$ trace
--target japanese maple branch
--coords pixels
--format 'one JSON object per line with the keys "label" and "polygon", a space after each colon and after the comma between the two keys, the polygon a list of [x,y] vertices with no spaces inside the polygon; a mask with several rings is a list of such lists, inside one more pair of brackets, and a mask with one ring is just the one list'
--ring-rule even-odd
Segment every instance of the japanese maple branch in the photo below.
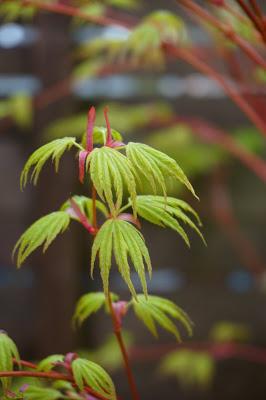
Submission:
{"label": "japanese maple branch", "polygon": [[[71,382],[74,386],[75,384],[74,378],[69,375],[57,372],[50,372],[28,371],[1,371],[0,374],[0,378],[7,377],[27,377],[45,379],[57,380],[61,380]],[[85,390],[90,394],[100,400],[106,400],[106,398],[92,389],[86,386]]]}
{"label": "japanese maple branch", "polygon": [[[82,20],[90,22],[104,26],[117,25],[125,27],[126,23],[115,19],[103,16],[90,15],[82,11],[75,7],[66,4],[58,3],[47,3],[43,1],[37,0],[20,0],[21,4],[25,6],[30,6],[35,7],[39,9],[55,13],[69,16],[81,18]],[[3,0],[6,1],[10,0]]]}
{"label": "japanese maple branch", "polygon": [[197,4],[192,0],[177,0],[179,4],[180,4],[186,9],[190,11],[202,20],[208,23],[213,27],[217,29],[233,42],[255,63],[265,69],[266,69],[266,61],[262,57],[252,46],[236,33],[230,25],[227,25],[211,14],[201,6]]}
{"label": "japanese maple branch", "polygon": [[[239,5],[244,12],[252,23],[257,31],[260,33],[265,43],[266,43],[266,34],[263,23],[262,19],[260,19],[258,15],[255,15],[245,2],[242,0],[236,0]],[[258,12],[258,10],[260,9],[256,8]],[[254,5],[255,7],[255,2]]]}
{"label": "japanese maple branch", "polygon": [[124,363],[125,370],[127,375],[128,381],[131,391],[132,399],[135,400],[140,400],[140,396],[139,396],[132,370],[130,365],[129,356],[127,352],[126,348],[122,335],[121,328],[121,324],[117,317],[114,309],[113,306],[110,293],[108,293],[108,303],[112,319],[114,333],[115,335],[121,351]]}
{"label": "japanese maple branch", "polygon": [[221,86],[225,92],[238,106],[249,118],[260,131],[266,136],[266,126],[262,119],[258,115],[245,99],[239,95],[237,91],[228,83],[224,77],[209,65],[199,58],[186,48],[178,48],[166,42],[163,46],[164,46],[165,51],[171,55],[181,59],[185,61],[201,72],[217,82]]}

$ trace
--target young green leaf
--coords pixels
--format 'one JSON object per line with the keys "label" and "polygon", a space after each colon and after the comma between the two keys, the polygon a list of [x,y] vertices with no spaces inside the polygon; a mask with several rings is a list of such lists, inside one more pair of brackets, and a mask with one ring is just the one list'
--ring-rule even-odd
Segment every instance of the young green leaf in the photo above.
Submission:
{"label": "young green leaf", "polygon": [[136,210],[136,186],[134,176],[132,172],[130,163],[126,157],[118,151],[112,148],[106,147],[99,148],[95,148],[87,158],[87,165],[89,165],[90,176],[100,198],[104,201],[106,201],[113,215],[116,216],[121,206],[124,192],[124,184],[127,188],[131,199],[133,210]]}
{"label": "young green leaf", "polygon": [[132,225],[126,221],[115,219],[110,219],[103,224],[96,236],[92,247],[91,272],[93,275],[95,260],[98,253],[99,253],[99,265],[103,282],[104,292],[107,293],[109,285],[109,276],[111,265],[112,251],[114,254],[115,258],[120,274],[128,286],[133,296],[136,297],[136,293],[130,276],[130,270],[129,259],[130,259],[140,279],[144,293],[147,297],[147,288],[145,272],[145,263],[149,273],[151,276],[151,263],[148,251],[142,234]]}
{"label": "young green leaf", "polygon": [[[200,236],[204,243],[205,243],[203,236],[198,227],[202,225],[198,215],[189,204],[181,200],[170,197],[164,198],[163,196],[141,195],[137,197],[137,213],[143,218],[152,223],[163,227],[167,227],[172,229],[179,233],[188,246],[189,244],[189,240],[185,231],[178,221],[179,220],[185,224],[189,225]],[[196,221],[196,223],[185,213],[187,212],[192,215]]]}
{"label": "young green leaf", "polygon": [[126,152],[127,156],[134,168],[135,176],[141,176],[149,181],[155,194],[161,189],[166,197],[166,178],[171,177],[177,179],[187,187],[192,192],[195,197],[197,197],[192,186],[183,171],[174,159],[171,158],[165,154],[145,144],[129,142],[126,147]]}
{"label": "young green leaf", "polygon": [[[79,300],[76,306],[75,312],[73,318],[74,323],[76,323],[80,326],[84,321],[86,319],[93,313],[96,313],[101,307],[105,305],[106,299],[104,293],[100,292],[95,292],[93,293],[89,293],[82,296]],[[112,300],[115,301],[118,299],[118,295],[112,294]]]}
{"label": "young green leaf", "polygon": [[53,400],[62,399],[62,393],[56,389],[40,387],[29,385],[30,386],[26,386],[26,387],[23,391],[25,394],[25,400],[27,399],[34,400]]}
{"label": "young green leaf", "polygon": [[[92,210],[93,203],[92,199],[85,196],[80,196],[76,195],[74,196],[68,200],[61,206],[60,210],[63,211],[69,212],[70,217],[74,219],[78,220],[78,216],[76,215],[74,210],[72,208],[71,204],[71,200],[75,200],[74,201],[77,205],[82,213],[87,217],[90,223],[92,223],[93,218],[92,213],[93,215],[93,208]],[[101,201],[97,200],[96,201],[96,207],[107,219],[108,215],[108,211],[106,207]]]}
{"label": "young green leaf", "polygon": [[182,341],[178,330],[176,326],[173,322],[169,317],[178,320],[186,329],[189,335],[193,334],[192,333],[192,323],[187,314],[180,308],[171,301],[157,296],[149,295],[148,299],[142,295],[138,295],[136,299],[132,299],[133,307],[136,315],[146,326],[155,337],[158,337],[156,323],[164,329],[174,335],[178,341]]}
{"label": "young green leaf", "polygon": [[34,185],[35,183],[36,185],[41,171],[46,161],[50,158],[52,158],[52,160],[55,164],[55,168],[56,172],[58,171],[60,159],[65,151],[70,149],[73,146],[77,146],[80,150],[81,146],[76,143],[76,139],[73,137],[66,137],[61,139],[57,139],[44,145],[39,148],[30,156],[23,169],[21,175],[20,180],[20,184],[22,189],[24,188],[28,180],[28,176],[31,169],[33,168],[30,179],[33,180]]}
{"label": "young green leaf", "polygon": [[38,365],[38,370],[41,371],[47,372],[53,369],[56,363],[61,362],[63,362],[64,358],[64,356],[60,354],[53,354],[55,355],[51,355],[40,361]]}
{"label": "young green leaf", "polygon": [[13,252],[13,256],[17,251],[17,265],[19,268],[29,255],[37,248],[43,244],[43,252],[45,252],[49,246],[57,236],[59,234],[64,232],[67,228],[70,222],[70,217],[67,212],[62,211],[58,211],[49,214],[41,218],[32,224],[22,235],[17,242],[14,248]]}
{"label": "young green leaf", "polygon": [[[13,369],[13,364],[14,366],[13,359],[15,359],[18,364],[20,359],[19,355],[18,350],[15,343],[13,341],[5,332],[0,330],[0,371],[12,371]],[[6,377],[0,379],[2,385],[5,392],[8,388],[9,388],[11,383],[11,379]]]}
{"label": "young green leaf", "polygon": [[76,383],[78,387],[81,391],[84,389],[84,385],[87,385],[97,393],[103,396],[107,399],[114,400],[116,399],[116,394],[114,385],[111,378],[104,369],[97,364],[88,360],[81,358],[77,358],[72,362],[72,366],[73,376]]}

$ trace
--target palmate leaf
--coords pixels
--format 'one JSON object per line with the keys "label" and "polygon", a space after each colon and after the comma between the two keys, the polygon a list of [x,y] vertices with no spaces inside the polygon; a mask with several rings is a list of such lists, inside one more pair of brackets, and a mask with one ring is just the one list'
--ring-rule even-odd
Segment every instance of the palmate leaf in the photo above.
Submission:
{"label": "palmate leaf", "polygon": [[127,188],[131,199],[133,211],[136,215],[136,186],[134,176],[132,172],[130,163],[126,157],[118,151],[112,148],[106,147],[102,147],[100,148],[96,148],[91,152],[87,158],[87,163],[92,181],[100,198],[108,204],[113,216],[116,216],[121,206],[124,192],[124,184]]}
{"label": "palmate leaf", "polygon": [[[60,209],[61,211],[65,211],[69,213],[70,217],[76,220],[79,220],[78,216],[76,215],[74,210],[72,208],[70,200],[74,200],[74,201],[77,205],[82,213],[87,217],[90,222],[91,223],[92,223],[93,215],[92,217],[93,212],[92,207],[93,203],[92,199],[85,196],[83,196],[75,195],[64,203],[63,204]],[[96,201],[96,208],[106,217],[108,217],[108,211],[106,207],[101,201],[97,200]]]}
{"label": "palmate leaf", "polygon": [[64,355],[58,354],[54,354],[45,358],[39,362],[38,366],[38,370],[41,371],[47,372],[51,370],[55,367],[55,364],[59,362],[63,362],[64,358]]}
{"label": "palmate leaf", "polygon": [[25,393],[25,400],[27,399],[32,400],[53,400],[62,399],[63,397],[61,392],[55,389],[41,387],[30,385],[26,387],[26,389],[22,391]]}
{"label": "palmate leaf", "polygon": [[[13,341],[5,332],[0,330],[0,371],[12,371],[13,369],[14,361],[13,363],[13,358],[19,363],[20,358],[16,344]],[[11,379],[6,377],[5,378],[1,378],[0,381],[3,387],[4,391],[5,391],[9,388],[11,383]]]}
{"label": "palmate leaf", "polygon": [[148,299],[142,295],[138,295],[136,299],[132,299],[132,303],[136,315],[146,326],[155,337],[159,337],[158,336],[156,325],[157,324],[167,331],[171,333],[175,336],[178,341],[181,341],[181,337],[177,328],[173,321],[168,317],[170,317],[179,321],[186,329],[189,335],[193,334],[192,333],[192,323],[188,316],[182,309],[175,305],[172,301],[157,296],[149,295]]}
{"label": "palmate leaf", "polygon": [[[81,325],[92,313],[96,313],[101,307],[105,305],[106,299],[105,294],[101,292],[92,292],[94,293],[89,293],[82,296],[79,300],[76,306],[75,312],[73,317],[73,321],[79,325]],[[112,301],[114,301],[118,300],[118,296],[112,293],[111,295],[112,299]]]}
{"label": "palmate leaf", "polygon": [[115,400],[116,396],[115,388],[111,378],[104,369],[97,364],[88,360],[81,358],[77,358],[72,362],[72,366],[73,376],[76,383],[81,392],[84,388],[85,383],[96,392],[101,395],[106,399]]}
{"label": "palmate leaf", "polygon": [[[190,226],[194,230],[196,231],[203,241],[205,243],[203,236],[198,227],[201,226],[201,222],[197,214],[189,204],[184,201],[170,197],[164,198],[163,196],[141,195],[137,197],[137,213],[143,218],[154,224],[164,227],[171,228],[181,235],[187,245],[190,245],[188,236],[183,228],[178,221],[178,220]],[[186,212],[192,215],[196,221],[195,223]]]}
{"label": "palmate leaf", "polygon": [[139,176],[147,179],[150,183],[155,194],[161,189],[166,197],[166,178],[169,177],[177,179],[182,183],[192,192],[195,197],[197,197],[193,188],[185,174],[176,161],[165,154],[145,144],[129,142],[126,147],[126,152],[127,156],[134,168],[136,178]]}
{"label": "palmate leaf", "polygon": [[122,277],[126,283],[132,295],[136,298],[136,292],[130,276],[130,260],[140,279],[144,293],[147,297],[147,288],[145,272],[145,264],[151,276],[151,263],[147,247],[146,246],[142,234],[132,225],[125,221],[117,219],[108,219],[101,227],[95,238],[92,249],[91,268],[91,273],[93,274],[94,267],[97,254],[99,253],[99,265],[105,294],[107,294],[109,285],[109,277],[111,266],[112,253],[114,253],[115,258],[118,269]]}
{"label": "palmate leaf", "polygon": [[27,182],[29,173],[32,168],[33,168],[31,175],[31,180],[33,180],[33,183],[36,184],[38,180],[40,172],[44,165],[46,161],[51,157],[53,162],[54,160],[56,173],[58,170],[60,159],[65,151],[70,149],[73,146],[77,146],[80,150],[81,146],[76,143],[76,139],[73,137],[66,137],[61,139],[57,139],[44,145],[39,148],[30,156],[23,169],[21,175],[20,182],[21,188],[24,188]]}
{"label": "palmate leaf", "polygon": [[39,219],[30,226],[22,235],[17,242],[14,248],[13,253],[13,257],[17,251],[17,265],[19,268],[29,255],[37,248],[43,244],[43,252],[45,252],[49,246],[57,236],[59,234],[64,232],[67,228],[70,222],[70,217],[67,212],[61,211],[56,211],[58,212],[53,212]]}

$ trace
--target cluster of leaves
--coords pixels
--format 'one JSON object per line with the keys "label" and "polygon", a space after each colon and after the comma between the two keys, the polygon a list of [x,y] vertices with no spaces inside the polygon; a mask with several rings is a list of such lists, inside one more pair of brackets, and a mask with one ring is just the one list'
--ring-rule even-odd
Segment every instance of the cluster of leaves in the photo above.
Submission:
{"label": "cluster of leaves", "polygon": [[[180,333],[173,320],[179,321],[187,331],[188,335],[192,335],[192,323],[187,314],[179,307],[171,301],[158,296],[150,295],[147,297],[144,295],[137,295],[135,294],[131,301],[126,304],[126,312],[132,307],[135,314],[144,324],[155,337],[158,337],[158,334],[156,324],[165,330],[174,335],[177,340],[181,341]],[[97,292],[93,293],[90,293],[83,295],[77,304],[73,319],[74,323],[80,325],[93,313],[97,312],[105,303],[105,297],[103,293]],[[118,300],[118,296],[112,293],[112,301],[114,302]],[[109,307],[105,308],[109,313]]]}
{"label": "cluster of leaves", "polygon": [[[37,149],[30,157],[26,163],[21,175],[21,188],[25,186],[29,178],[36,184],[42,168],[50,158],[54,163],[57,172],[60,160],[64,152],[74,147],[80,152],[86,152],[85,169],[94,186],[101,201],[97,200],[96,206],[107,219],[98,231],[92,249],[91,267],[92,273],[97,254],[99,254],[99,265],[104,287],[105,294],[107,294],[112,255],[114,254],[119,271],[135,299],[136,293],[130,277],[130,262],[134,266],[140,278],[144,293],[147,297],[147,290],[145,266],[151,276],[151,263],[148,251],[143,237],[139,230],[130,223],[136,223],[137,215],[157,225],[170,227],[180,234],[188,245],[188,237],[178,220],[190,226],[202,237],[197,224],[201,224],[196,214],[189,205],[184,202],[171,198],[167,198],[167,189],[166,182],[170,178],[182,183],[196,196],[194,190],[186,176],[176,161],[165,154],[145,144],[129,142],[126,146],[121,142],[122,138],[121,133],[111,129],[112,143],[121,143],[117,148],[107,145],[107,128],[94,127],[92,134],[96,143],[101,145],[88,152],[86,148],[86,140],[82,139],[80,145],[73,136],[57,139]],[[92,200],[83,196],[75,196],[70,200],[64,203],[60,210],[43,217],[34,223],[21,237],[15,247],[14,252],[18,251],[17,262],[19,267],[35,249],[42,245],[44,252],[58,234],[64,232],[69,225],[71,218],[87,224],[92,224]],[[137,196],[137,186],[141,186],[149,181],[155,195],[163,191],[164,197],[156,196]],[[133,216],[129,217],[123,214],[123,210],[129,207],[133,208]],[[129,202],[126,206],[122,207],[124,197],[128,193],[130,197]],[[197,218],[195,223],[186,213],[188,212]]]}
{"label": "cluster of leaves", "polygon": [[82,44],[76,54],[77,58],[82,60],[76,67],[74,73],[74,78],[82,79],[91,77],[96,75],[108,65],[118,62],[122,64],[127,63],[130,67],[138,66],[140,63],[142,68],[145,66],[162,67],[165,62],[165,56],[161,46],[165,43],[169,43],[177,45],[184,45],[188,43],[187,34],[184,22],[181,18],[168,11],[155,11],[147,16],[131,31],[124,29],[122,38],[96,38]]}
{"label": "cluster of leaves", "polygon": [[[69,376],[70,381],[72,376],[75,385],[71,385],[71,382],[60,380],[61,374],[59,374],[58,378],[52,387],[46,387],[37,381],[36,383],[25,384],[19,389],[19,393],[12,393],[12,398],[21,398],[25,392],[25,398],[33,400],[53,400],[65,398],[85,399],[82,395],[85,391],[85,387],[89,388],[96,394],[102,395],[105,399],[116,400],[116,393],[114,385],[110,377],[104,369],[97,364],[87,359],[77,357],[74,354],[70,362],[68,359],[70,355],[51,355],[40,362],[37,367],[37,372],[44,372],[48,373],[53,370],[59,367],[64,368],[68,371],[70,367],[72,372]],[[0,336],[0,368],[1,372],[11,372],[14,368],[14,364],[20,365],[19,353],[15,344],[5,332],[1,331]],[[11,383],[11,378],[7,377],[2,377],[0,381],[2,385],[4,398],[9,398]]]}

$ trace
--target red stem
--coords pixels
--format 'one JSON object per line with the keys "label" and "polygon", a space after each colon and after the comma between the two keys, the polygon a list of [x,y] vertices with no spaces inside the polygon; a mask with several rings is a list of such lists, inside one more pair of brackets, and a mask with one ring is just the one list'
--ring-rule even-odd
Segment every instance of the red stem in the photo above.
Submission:
{"label": "red stem", "polygon": [[266,136],[266,126],[263,121],[248,103],[245,99],[241,97],[235,89],[225,80],[223,76],[214,70],[210,65],[206,63],[187,49],[183,48],[178,48],[170,44],[166,43],[164,45],[165,50],[170,54],[183,60],[190,64],[207,76],[214,80],[222,87],[225,92],[238,106],[249,118],[260,131]]}
{"label": "red stem", "polygon": [[81,223],[89,233],[93,235],[95,234],[95,230],[94,228],[89,222],[86,216],[80,209],[77,203],[72,199],[70,199],[70,203],[72,208],[79,219],[79,220]]}
{"label": "red stem", "polygon": [[[0,374],[0,378],[5,377],[25,377],[40,378],[44,379],[61,380],[67,381],[72,383],[75,384],[74,380],[71,376],[64,374],[56,372],[49,372],[29,371],[1,371]],[[107,399],[92,389],[86,386],[86,391],[100,400],[105,400]]]}
{"label": "red stem", "polygon": [[208,23],[221,32],[229,39],[233,42],[239,46],[242,50],[252,61],[260,66],[266,70],[266,62],[256,50],[247,42],[235,32],[231,26],[223,23],[217,18],[211,14],[206,10],[192,0],[178,0],[178,3],[183,5],[187,9],[191,11],[201,19]]}
{"label": "red stem", "polygon": [[96,206],[97,192],[93,184],[92,189],[92,205],[93,227],[96,232],[97,232],[98,228],[97,223],[97,211]]}
{"label": "red stem", "polygon": [[237,2],[242,9],[245,13],[254,26],[256,30],[260,33],[262,37],[266,44],[266,37],[263,25],[261,22],[262,22],[258,17],[257,15],[253,14],[253,13],[246,3],[242,0],[237,0]]}
{"label": "red stem", "polygon": [[95,107],[92,106],[89,110],[88,115],[87,135],[86,138],[86,150],[90,152],[93,150],[93,130],[95,122],[96,114]]}
{"label": "red stem", "polygon": [[131,395],[133,400],[140,400],[140,399],[131,367],[128,354],[123,340],[121,329],[121,325],[119,321],[116,316],[113,306],[110,293],[108,293],[108,302],[113,324],[113,330],[117,340],[122,356],[123,356],[124,366],[126,372],[129,385],[129,386],[131,390]]}
{"label": "red stem", "polygon": [[[67,15],[73,17],[77,17],[89,22],[105,26],[116,25],[125,27],[126,23],[119,21],[109,17],[101,16],[90,15],[74,7],[64,4],[54,3],[56,4],[50,3],[46,3],[42,1],[36,0],[21,0],[20,3],[25,6],[31,6],[40,9],[59,14]],[[10,0],[3,0],[8,1]]]}

